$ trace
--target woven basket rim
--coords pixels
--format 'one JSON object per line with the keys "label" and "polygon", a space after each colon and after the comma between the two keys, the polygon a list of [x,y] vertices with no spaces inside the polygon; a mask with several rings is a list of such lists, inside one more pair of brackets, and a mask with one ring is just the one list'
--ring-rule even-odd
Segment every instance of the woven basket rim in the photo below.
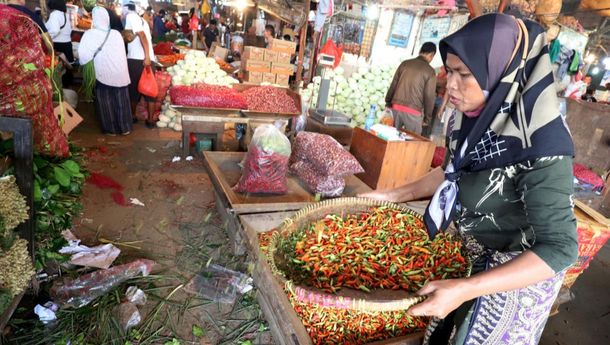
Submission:
{"label": "woven basket rim", "polygon": [[[315,289],[316,288],[306,287],[302,288],[298,286],[291,280],[286,278],[285,274],[276,266],[274,256],[277,249],[276,246],[279,239],[287,230],[295,228],[292,226],[313,212],[323,208],[331,207],[352,206],[379,207],[387,207],[392,208],[413,216],[423,222],[423,216],[406,206],[392,202],[363,198],[348,197],[328,200],[312,204],[300,210],[291,217],[284,220],[272,237],[269,243],[267,254],[267,260],[275,277],[296,297],[298,294],[294,292],[299,289],[303,291]],[[425,299],[425,297],[413,295],[412,297],[383,300],[349,299],[349,303],[343,303],[346,298],[330,293],[320,291],[315,293],[317,298],[331,300],[335,299],[341,301],[342,306],[337,308],[356,310],[370,312],[387,312],[392,311],[405,310]]]}

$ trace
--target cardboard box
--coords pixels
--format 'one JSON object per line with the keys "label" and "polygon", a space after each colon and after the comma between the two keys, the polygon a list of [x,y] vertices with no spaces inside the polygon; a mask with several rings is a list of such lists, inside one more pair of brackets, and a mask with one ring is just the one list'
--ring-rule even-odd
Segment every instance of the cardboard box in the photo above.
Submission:
{"label": "cardboard box", "polygon": [[242,60],[247,60],[247,59],[263,61],[264,59],[265,50],[266,49],[257,47],[251,46],[246,46],[242,55]]}
{"label": "cardboard box", "polygon": [[229,54],[229,50],[220,46],[218,42],[213,42],[207,57],[217,58],[225,61]]}
{"label": "cardboard box", "polygon": [[263,78],[262,76],[263,81],[268,83],[275,84],[276,80],[276,74],[272,73],[263,73]]}
{"label": "cardboard box", "polygon": [[263,74],[265,73],[257,72],[251,72],[245,71],[247,72],[243,72],[243,81],[246,82],[255,84],[259,84],[263,82]]}
{"label": "cardboard box", "polygon": [[277,74],[275,84],[286,87],[290,86],[289,85],[289,80],[290,76],[286,75]]}
{"label": "cardboard box", "polygon": [[277,63],[283,63],[288,64],[291,62],[292,54],[284,52],[277,52]]}
{"label": "cardboard box", "polygon": [[295,42],[288,41],[277,39],[272,39],[269,43],[268,48],[275,51],[288,53],[292,54],[296,52],[296,47],[297,43]]}
{"label": "cardboard box", "polygon": [[272,62],[277,62],[279,52],[268,49],[265,49],[264,57],[264,61]]}
{"label": "cardboard box", "polygon": [[278,74],[287,75],[289,76],[294,74],[294,65],[290,64],[282,63],[272,63],[271,68],[271,73]]}
{"label": "cardboard box", "polygon": [[242,59],[241,63],[242,67],[242,69],[246,71],[253,72],[270,73],[271,71],[271,64],[272,63],[259,60],[253,60],[249,59],[245,60]]}

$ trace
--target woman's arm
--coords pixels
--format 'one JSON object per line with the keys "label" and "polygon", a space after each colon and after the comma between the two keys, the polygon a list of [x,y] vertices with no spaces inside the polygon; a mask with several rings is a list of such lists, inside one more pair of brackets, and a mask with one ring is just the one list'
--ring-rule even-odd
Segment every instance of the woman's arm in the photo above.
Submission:
{"label": "woman's arm", "polygon": [[439,186],[444,180],[444,171],[439,167],[434,169],[419,179],[413,182],[398,188],[391,190],[379,191],[375,191],[358,195],[360,197],[393,202],[404,202],[431,197]]}
{"label": "woman's arm", "polygon": [[414,315],[427,315],[443,317],[466,301],[485,295],[522,288],[550,278],[571,265],[576,260],[578,253],[576,223],[572,207],[573,179],[571,157],[547,157],[530,162],[526,162],[516,165],[516,173],[512,181],[523,202],[527,216],[527,221],[530,226],[534,236],[529,244],[529,248],[513,260],[487,271],[476,274],[469,278],[431,282],[419,291],[419,294],[430,296],[427,300],[409,311]]}

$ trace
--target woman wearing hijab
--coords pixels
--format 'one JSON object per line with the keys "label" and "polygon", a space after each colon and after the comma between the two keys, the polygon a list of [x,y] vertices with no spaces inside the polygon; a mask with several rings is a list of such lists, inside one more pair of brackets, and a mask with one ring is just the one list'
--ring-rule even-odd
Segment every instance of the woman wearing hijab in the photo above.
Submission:
{"label": "woman wearing hijab", "polygon": [[64,54],[67,63],[66,66],[66,71],[62,78],[62,83],[64,88],[69,87],[72,83],[73,77],[71,64],[74,60],[71,38],[72,27],[70,18],[67,13],[67,9],[65,0],[49,0],[47,5],[50,12],[48,20],[45,25],[52,40],[55,52]]}
{"label": "woman wearing hijab", "polygon": [[572,170],[573,144],[568,130],[561,118],[543,29],[535,23],[500,14],[491,14],[475,18],[457,32],[441,41],[440,50],[448,75],[447,90],[450,102],[456,107],[449,125],[449,148],[444,169],[437,168],[418,181],[391,191],[374,192],[362,196],[398,202],[420,199],[433,196],[424,216],[430,237],[444,230],[453,222],[462,236],[464,250],[472,262],[472,274],[469,278],[434,281],[427,284],[417,293],[427,296],[426,300],[409,311],[413,315],[434,316],[425,338],[425,344],[537,344],[562,282],[565,271],[577,258],[576,223],[572,208],[573,179]]}
{"label": "woman wearing hijab", "polygon": [[110,135],[120,134],[125,135],[129,134],[132,129],[132,119],[128,87],[130,82],[124,43],[122,36],[118,31],[110,29],[110,20],[107,11],[101,7],[95,7],[92,12],[93,26],[82,37],[78,50],[81,66],[93,60],[96,80],[95,91],[95,105],[96,113],[100,121],[103,133]]}

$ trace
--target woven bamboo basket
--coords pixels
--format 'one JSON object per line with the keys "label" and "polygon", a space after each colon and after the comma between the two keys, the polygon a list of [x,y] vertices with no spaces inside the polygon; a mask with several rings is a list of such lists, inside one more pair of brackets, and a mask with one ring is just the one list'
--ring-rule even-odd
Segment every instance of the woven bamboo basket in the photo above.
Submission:
{"label": "woven bamboo basket", "polygon": [[372,207],[378,207],[385,206],[413,216],[422,221],[422,216],[407,207],[393,203],[360,198],[338,198],[317,203],[302,209],[291,218],[285,220],[274,235],[269,244],[267,255],[271,268],[277,278],[294,296],[299,302],[311,303],[325,307],[354,310],[366,312],[384,312],[406,310],[425,299],[425,297],[414,295],[405,291],[377,289],[368,293],[348,288],[343,288],[335,294],[327,293],[312,287],[299,286],[292,282],[285,272],[278,268],[278,244],[282,237],[304,228],[311,223],[319,220],[330,214],[335,214],[343,216],[360,212],[366,211]]}

